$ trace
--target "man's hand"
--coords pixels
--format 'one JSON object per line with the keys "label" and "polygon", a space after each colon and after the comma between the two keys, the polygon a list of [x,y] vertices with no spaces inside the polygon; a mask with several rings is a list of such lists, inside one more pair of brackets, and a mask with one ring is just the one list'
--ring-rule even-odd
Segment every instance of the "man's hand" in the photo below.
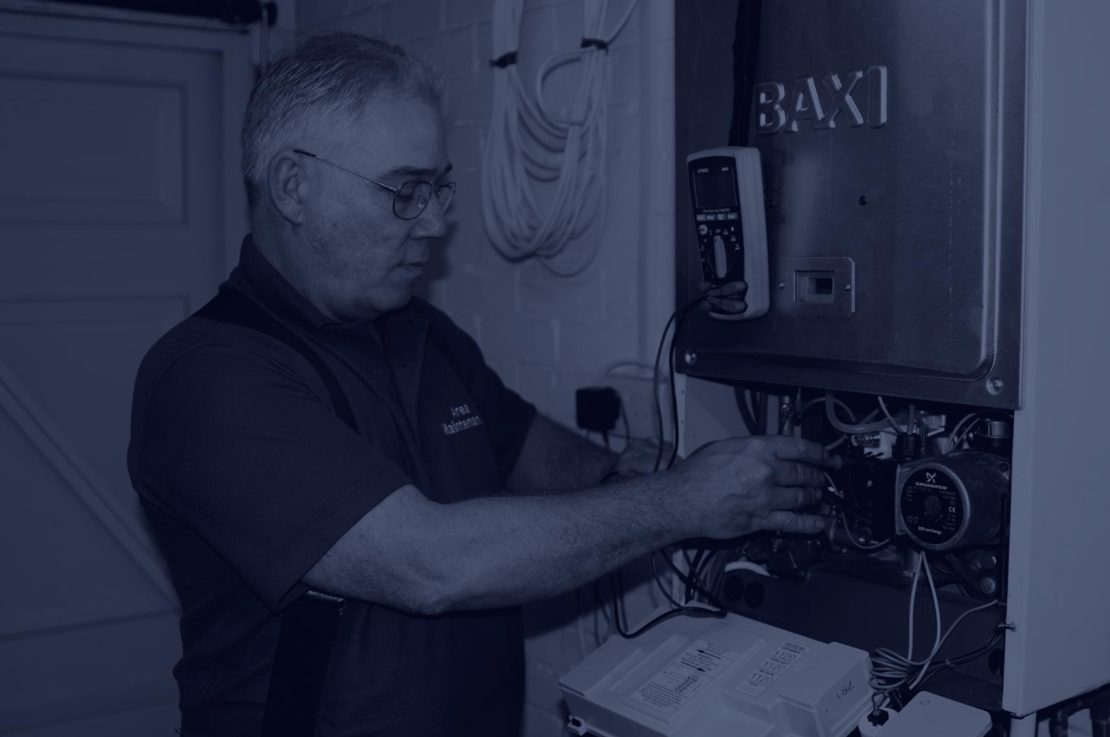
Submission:
{"label": "man's hand", "polygon": [[817,533],[826,527],[826,521],[821,516],[794,511],[816,504],[822,497],[822,489],[827,485],[823,469],[836,467],[836,461],[827,454],[821,445],[792,436],[761,436],[723,440],[699,448],[679,466],[667,473],[670,491],[664,502],[669,510],[680,522],[685,536],[724,539],[741,536],[760,530],[775,530],[800,533]]}
{"label": "man's hand", "polygon": [[748,285],[743,281],[734,281],[714,287],[710,282],[699,282],[699,291],[705,294],[705,305],[709,306],[715,311],[728,314],[741,314],[748,308],[745,298]]}

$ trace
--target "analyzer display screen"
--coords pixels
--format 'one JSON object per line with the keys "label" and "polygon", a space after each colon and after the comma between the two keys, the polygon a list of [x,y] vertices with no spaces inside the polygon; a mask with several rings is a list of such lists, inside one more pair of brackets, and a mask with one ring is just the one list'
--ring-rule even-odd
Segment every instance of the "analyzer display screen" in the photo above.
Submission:
{"label": "analyzer display screen", "polygon": [[697,168],[694,175],[695,205],[701,209],[737,208],[738,204],[738,197],[735,171],[732,167],[712,166]]}

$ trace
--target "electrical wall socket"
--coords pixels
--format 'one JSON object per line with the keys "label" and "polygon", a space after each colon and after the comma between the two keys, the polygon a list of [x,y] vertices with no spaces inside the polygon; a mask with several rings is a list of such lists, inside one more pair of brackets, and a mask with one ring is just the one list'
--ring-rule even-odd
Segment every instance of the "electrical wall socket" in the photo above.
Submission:
{"label": "electrical wall socket", "polygon": [[[642,376],[619,374],[611,374],[604,377],[603,382],[617,389],[620,394],[629,425],[630,434],[634,437],[645,438],[654,438],[657,433],[657,423],[652,396],[652,381],[650,376]],[[663,409],[665,437],[671,439],[671,414],[668,383],[661,381],[659,394]],[[618,426],[617,432],[623,434],[625,429],[622,424]]]}

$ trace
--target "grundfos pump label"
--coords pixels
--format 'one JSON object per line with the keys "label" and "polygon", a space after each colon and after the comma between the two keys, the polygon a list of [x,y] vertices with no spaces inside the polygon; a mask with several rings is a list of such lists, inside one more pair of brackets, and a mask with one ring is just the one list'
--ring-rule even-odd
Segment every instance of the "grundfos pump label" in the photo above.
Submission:
{"label": "grundfos pump label", "polygon": [[964,522],[965,512],[962,496],[954,478],[939,468],[922,468],[912,473],[905,481],[901,495],[901,512],[904,524],[911,535],[924,544],[939,545],[948,542],[958,533]]}

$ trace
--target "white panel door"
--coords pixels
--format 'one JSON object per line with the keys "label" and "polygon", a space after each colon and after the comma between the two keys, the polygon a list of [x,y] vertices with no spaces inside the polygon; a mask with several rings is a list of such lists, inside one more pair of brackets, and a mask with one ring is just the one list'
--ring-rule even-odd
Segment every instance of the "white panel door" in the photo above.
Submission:
{"label": "white panel door", "polygon": [[1003,707],[1024,715],[1110,682],[1110,535],[1106,529],[1110,514],[1110,457],[1105,440],[1110,401],[1106,386],[1110,351],[1110,288],[1110,143],[1107,138],[1110,100],[1101,82],[1093,94],[1091,82],[1110,68],[1110,51],[1105,32],[1110,26],[1110,5],[1103,0],[1033,0],[1029,3],[1025,225],[1025,303],[1023,321],[1022,407],[1015,416],[1008,603],[1007,616],[1014,628],[1006,637]]}
{"label": "white panel door", "polygon": [[0,11],[0,623],[0,734],[25,737],[171,735],[179,720],[171,669],[180,651],[175,596],[128,480],[125,463],[132,384],[141,356],[163,331],[208,299],[225,273],[245,228],[245,208],[238,173],[237,133],[251,75],[247,35],[232,30],[188,28],[111,19],[81,19]]}

